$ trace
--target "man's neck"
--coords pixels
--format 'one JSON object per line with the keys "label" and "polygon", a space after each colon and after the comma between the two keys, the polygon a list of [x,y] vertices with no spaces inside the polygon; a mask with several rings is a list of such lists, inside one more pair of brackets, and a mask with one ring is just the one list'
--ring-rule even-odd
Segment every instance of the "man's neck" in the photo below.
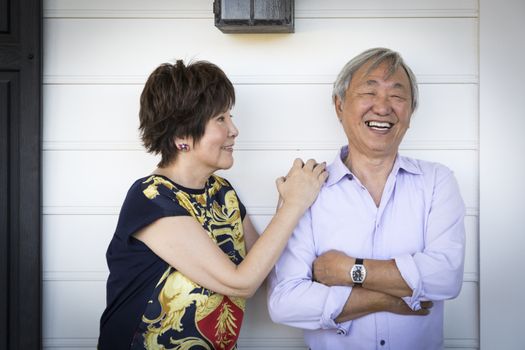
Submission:
{"label": "man's neck", "polygon": [[372,157],[353,151],[350,147],[348,155],[344,162],[353,175],[357,177],[363,186],[368,190],[377,206],[379,206],[384,187],[389,175],[391,172],[396,158],[396,154],[379,157]]}
{"label": "man's neck", "polygon": [[372,156],[356,151],[349,146],[348,154],[344,162],[351,172],[360,179],[373,178],[385,178],[385,182],[393,167],[397,154]]}

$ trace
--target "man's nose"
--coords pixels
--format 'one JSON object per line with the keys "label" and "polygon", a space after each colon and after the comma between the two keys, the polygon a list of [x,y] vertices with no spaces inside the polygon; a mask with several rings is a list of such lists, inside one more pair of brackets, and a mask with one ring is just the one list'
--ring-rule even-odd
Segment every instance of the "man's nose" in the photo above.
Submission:
{"label": "man's nose", "polygon": [[373,109],[374,113],[381,116],[385,116],[390,114],[392,110],[391,102],[389,101],[388,96],[384,95],[378,95],[374,101]]}

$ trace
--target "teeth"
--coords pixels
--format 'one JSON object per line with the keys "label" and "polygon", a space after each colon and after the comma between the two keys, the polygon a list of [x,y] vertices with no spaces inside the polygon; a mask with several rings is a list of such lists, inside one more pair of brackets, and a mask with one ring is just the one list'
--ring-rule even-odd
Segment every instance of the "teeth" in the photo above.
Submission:
{"label": "teeth", "polygon": [[369,127],[386,128],[388,129],[391,128],[392,124],[387,122],[371,121],[366,122],[366,123]]}

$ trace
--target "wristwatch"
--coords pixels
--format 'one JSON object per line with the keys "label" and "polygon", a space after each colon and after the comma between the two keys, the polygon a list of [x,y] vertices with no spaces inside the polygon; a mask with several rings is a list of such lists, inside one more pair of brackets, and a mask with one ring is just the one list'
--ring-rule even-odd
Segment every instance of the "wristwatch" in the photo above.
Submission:
{"label": "wristwatch", "polygon": [[364,265],[363,264],[364,260],[360,258],[356,258],[355,263],[351,269],[349,274],[351,278],[354,285],[355,286],[360,286],[364,283],[366,276],[366,269]]}

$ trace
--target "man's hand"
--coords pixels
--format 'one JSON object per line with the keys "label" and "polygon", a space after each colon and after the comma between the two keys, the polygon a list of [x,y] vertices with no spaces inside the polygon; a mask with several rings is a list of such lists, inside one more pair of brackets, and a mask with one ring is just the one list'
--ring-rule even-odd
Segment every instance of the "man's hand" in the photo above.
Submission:
{"label": "man's hand", "polygon": [[385,311],[390,312],[397,314],[404,315],[417,315],[424,316],[429,314],[430,310],[433,306],[433,301],[424,301],[420,302],[421,309],[417,311],[412,310],[401,298],[395,297],[389,295],[385,295],[390,299],[387,303],[387,308],[386,306]]}
{"label": "man's hand", "polygon": [[334,250],[330,250],[319,256],[313,263],[313,280],[328,286],[343,285],[351,285],[352,283],[349,274],[349,272],[354,263],[355,259],[339,251]]}
{"label": "man's hand", "polygon": [[434,304],[430,301],[425,301],[421,302],[421,309],[417,311],[412,310],[403,300],[402,298],[366,289],[367,288],[358,287],[354,288],[341,313],[335,320],[338,323],[344,322],[362,317],[366,315],[378,312],[389,312],[401,315],[416,316],[424,316],[430,314],[430,309]]}

